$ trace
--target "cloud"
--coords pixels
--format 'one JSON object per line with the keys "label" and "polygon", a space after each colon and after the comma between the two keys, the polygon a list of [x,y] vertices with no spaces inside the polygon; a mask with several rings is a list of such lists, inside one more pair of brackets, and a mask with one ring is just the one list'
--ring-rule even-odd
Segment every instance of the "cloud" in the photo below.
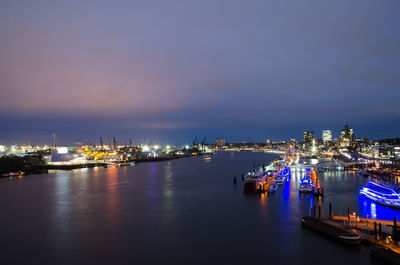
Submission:
{"label": "cloud", "polygon": [[[63,3],[51,1],[2,1],[0,5],[0,81],[0,110],[22,118],[48,116],[57,117],[68,123],[75,117],[112,120],[115,127],[125,128],[125,120],[131,120],[137,130],[161,130],[207,128],[211,134],[222,125],[246,134],[257,134],[258,122],[279,124],[283,121],[299,124],[336,124],[342,120],[371,120],[371,125],[390,114],[397,115],[396,105],[400,97],[400,18],[397,13],[400,6],[399,1],[334,1],[328,3],[314,0],[302,1],[235,1],[221,0],[189,2],[172,1],[67,1]],[[245,133],[240,127],[249,128]]]}

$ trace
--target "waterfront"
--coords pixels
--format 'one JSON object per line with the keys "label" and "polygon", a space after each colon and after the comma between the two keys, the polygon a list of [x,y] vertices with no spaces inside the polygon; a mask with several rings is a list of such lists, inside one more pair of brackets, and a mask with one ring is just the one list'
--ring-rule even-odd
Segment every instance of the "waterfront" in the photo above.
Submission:
{"label": "waterfront", "polygon": [[[11,264],[37,263],[42,264],[264,264],[307,264],[311,262],[318,264],[376,264],[369,258],[369,251],[366,247],[352,248],[301,228],[300,217],[309,213],[311,207],[320,203],[326,216],[328,203],[332,201],[334,214],[346,214],[348,206],[365,217],[376,214],[376,218],[389,219],[395,215],[400,219],[400,212],[377,205],[358,197],[358,189],[366,183],[367,179],[350,172],[329,171],[321,175],[321,182],[325,188],[325,197],[318,201],[310,195],[299,195],[297,187],[302,172],[294,172],[290,181],[273,194],[263,195],[243,195],[240,175],[256,164],[268,163],[278,156],[272,154],[240,152],[231,157],[230,152],[218,152],[209,162],[196,157],[153,163],[144,163],[131,167],[80,169],[69,171],[58,171],[47,174],[0,180],[1,228],[1,256]],[[239,182],[235,186],[232,180],[236,174]]]}

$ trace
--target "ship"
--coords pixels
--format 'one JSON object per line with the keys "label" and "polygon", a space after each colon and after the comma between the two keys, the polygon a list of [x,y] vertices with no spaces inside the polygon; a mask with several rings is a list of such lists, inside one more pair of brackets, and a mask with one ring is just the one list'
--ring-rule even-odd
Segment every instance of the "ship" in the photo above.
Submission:
{"label": "ship", "polygon": [[359,194],[379,204],[395,208],[400,208],[400,194],[396,193],[393,189],[376,183],[371,181],[370,181],[360,190]]}

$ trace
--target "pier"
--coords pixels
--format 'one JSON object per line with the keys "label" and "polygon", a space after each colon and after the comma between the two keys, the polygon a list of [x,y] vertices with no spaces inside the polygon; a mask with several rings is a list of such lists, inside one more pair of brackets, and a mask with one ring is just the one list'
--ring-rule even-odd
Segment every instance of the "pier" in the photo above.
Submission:
{"label": "pier", "polygon": [[[332,205],[330,202],[329,209],[329,217],[322,217],[321,212],[321,207],[318,205],[318,215],[316,212],[316,205],[312,208],[308,217],[303,217],[302,221],[303,225],[307,219],[307,223],[306,226],[318,232],[332,236],[339,240],[338,231],[346,231],[349,233],[354,233],[358,235],[361,243],[371,246],[371,255],[384,261],[390,264],[400,264],[400,228],[395,217],[391,220],[384,220],[363,218],[351,213],[351,209],[348,209],[348,215],[344,216],[332,215]],[[336,234],[331,232],[336,230]]]}

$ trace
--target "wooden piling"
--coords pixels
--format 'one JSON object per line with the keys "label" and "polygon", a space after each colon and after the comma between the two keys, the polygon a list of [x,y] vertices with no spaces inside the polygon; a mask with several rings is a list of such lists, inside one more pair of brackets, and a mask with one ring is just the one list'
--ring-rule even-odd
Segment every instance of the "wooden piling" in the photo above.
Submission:
{"label": "wooden piling", "polygon": [[350,218],[351,210],[352,209],[348,208],[348,220],[350,223]]}
{"label": "wooden piling", "polygon": [[320,220],[321,216],[321,206],[318,206],[318,217]]}

